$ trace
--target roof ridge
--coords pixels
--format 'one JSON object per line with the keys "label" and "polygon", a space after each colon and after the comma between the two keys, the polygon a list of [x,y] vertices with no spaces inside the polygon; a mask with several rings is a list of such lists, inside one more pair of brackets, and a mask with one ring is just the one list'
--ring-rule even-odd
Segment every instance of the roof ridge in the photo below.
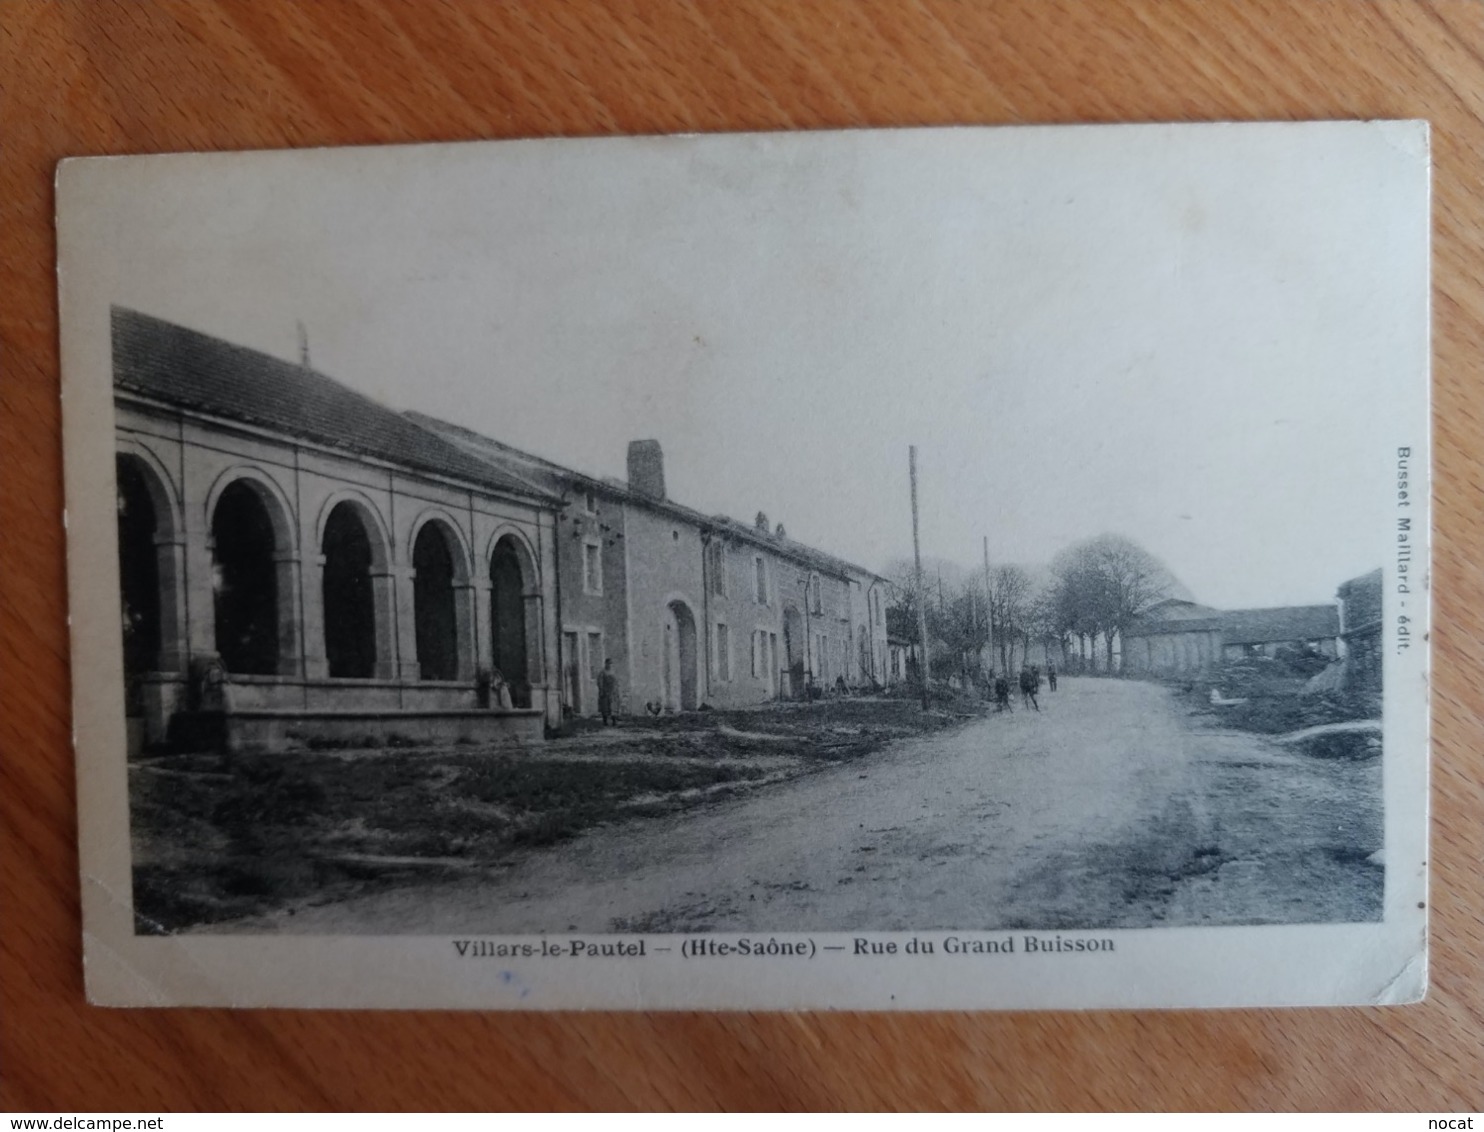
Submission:
{"label": "roof ridge", "polygon": [[779,536],[771,532],[759,533],[743,521],[721,513],[709,514],[669,498],[655,499],[637,491],[628,482],[594,475],[535,454],[467,427],[410,409],[406,415],[420,419],[418,423],[433,430],[445,428],[469,438],[481,447],[490,447],[537,464],[555,474],[566,475],[622,492],[637,504],[679,514],[699,524],[729,528],[760,545],[776,547],[796,558],[823,560],[826,565],[841,572],[854,572],[885,580],[883,575],[825,551],[786,536]]}
{"label": "roof ridge", "polygon": [[[186,406],[421,471],[503,491],[546,498],[547,493],[516,476],[475,459],[452,442],[374,398],[315,368],[117,304],[111,307],[114,385],[177,405]],[[275,395],[293,404],[272,401]]]}

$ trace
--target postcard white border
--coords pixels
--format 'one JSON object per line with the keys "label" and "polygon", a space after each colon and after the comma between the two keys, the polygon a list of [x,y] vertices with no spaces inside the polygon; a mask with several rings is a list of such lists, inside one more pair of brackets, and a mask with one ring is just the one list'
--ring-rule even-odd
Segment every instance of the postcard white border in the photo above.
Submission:
{"label": "postcard white border", "polygon": [[[1419,1000],[1426,988],[1428,724],[1428,650],[1396,654],[1397,581],[1394,528],[1376,530],[1377,558],[1386,562],[1384,764],[1386,883],[1384,920],[1378,923],[1096,931],[871,933],[869,938],[906,944],[910,938],[1044,936],[1112,938],[1115,952],[1061,954],[866,958],[819,950],[813,959],[746,956],[699,958],[653,949],[680,946],[685,937],[646,936],[646,958],[462,959],[449,937],[136,936],[133,931],[114,494],[114,418],[108,296],[93,288],[72,219],[108,195],[107,162],[148,161],[166,177],[175,161],[252,161],[244,154],[71,160],[60,166],[57,187],[62,379],[74,718],[88,999],[97,1004],[508,1009],[969,1009],[1188,1007],[1401,1003]],[[1397,332],[1410,340],[1416,367],[1394,405],[1395,448],[1374,453],[1377,461],[1394,462],[1396,446],[1411,448],[1414,472],[1430,469],[1429,222],[1430,184],[1426,122],[1087,127],[1048,127],[1073,145],[1084,130],[1374,130],[1416,167],[1413,255],[1396,290],[1416,303],[1397,313]],[[1413,514],[1422,579],[1430,579],[1430,503],[1425,490]],[[749,940],[812,940],[817,948],[854,940],[844,933],[746,933]],[[623,144],[600,140],[458,144],[521,145]],[[435,153],[439,147],[385,147],[368,154]],[[465,937],[503,940],[571,941],[567,932],[544,937]],[[710,935],[734,943],[742,935]]]}

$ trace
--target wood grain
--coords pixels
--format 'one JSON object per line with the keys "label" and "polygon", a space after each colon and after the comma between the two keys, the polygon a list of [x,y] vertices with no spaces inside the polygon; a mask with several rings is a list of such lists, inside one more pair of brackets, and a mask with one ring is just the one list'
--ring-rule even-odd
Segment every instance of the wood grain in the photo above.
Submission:
{"label": "wood grain", "polygon": [[[28,1109],[639,1107],[1334,1108],[1477,1109],[1484,1105],[1484,790],[1481,786],[1481,514],[1479,361],[1484,355],[1480,251],[1484,206],[1484,5],[1470,2],[1109,2],[689,3],[270,2],[122,3],[0,0],[0,478],[1,815],[0,1107]],[[62,522],[52,169],[66,155],[542,136],[920,124],[1424,117],[1435,127],[1435,725],[1432,995],[1421,1007],[1338,1011],[1012,1015],[488,1015],[99,1010],[82,1001]]]}

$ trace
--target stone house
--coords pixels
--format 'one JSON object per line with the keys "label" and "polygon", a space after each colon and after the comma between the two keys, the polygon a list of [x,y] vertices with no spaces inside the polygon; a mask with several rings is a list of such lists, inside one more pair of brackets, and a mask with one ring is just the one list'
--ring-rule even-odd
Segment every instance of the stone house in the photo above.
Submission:
{"label": "stone house", "polygon": [[[538,738],[561,717],[556,656],[558,498],[540,486],[471,456],[442,437],[313,370],[128,310],[114,308],[112,326],[123,653],[132,743],[202,742],[271,747],[312,740]],[[486,676],[497,667],[509,685],[505,695]]]}
{"label": "stone house", "polygon": [[447,422],[415,414],[413,419],[473,455],[559,496],[557,563],[563,705],[567,711],[588,716],[596,712],[596,673],[611,659],[623,693],[622,711],[682,711],[705,704],[720,708],[746,706],[782,698],[803,698],[808,688],[867,687],[886,683],[885,580],[875,574],[797,542],[761,516],[751,525],[686,507],[668,496],[661,445],[652,439],[629,444],[626,481],[592,477]]}

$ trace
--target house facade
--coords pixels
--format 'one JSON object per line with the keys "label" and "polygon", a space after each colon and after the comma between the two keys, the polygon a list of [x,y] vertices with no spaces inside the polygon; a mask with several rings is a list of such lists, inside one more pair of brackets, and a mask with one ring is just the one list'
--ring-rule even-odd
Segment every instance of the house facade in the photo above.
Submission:
{"label": "house facade", "polygon": [[580,715],[596,714],[596,675],[609,660],[621,691],[620,711],[658,713],[691,710],[704,704],[717,708],[745,707],[777,699],[804,698],[812,689],[865,688],[886,684],[885,581],[882,577],[790,539],[761,515],[750,526],[724,516],[707,515],[670,499],[666,486],[663,453],[657,440],[631,442],[625,482],[591,477],[449,423],[415,415],[415,420],[479,459],[533,481],[562,498],[557,528],[563,710]]}

